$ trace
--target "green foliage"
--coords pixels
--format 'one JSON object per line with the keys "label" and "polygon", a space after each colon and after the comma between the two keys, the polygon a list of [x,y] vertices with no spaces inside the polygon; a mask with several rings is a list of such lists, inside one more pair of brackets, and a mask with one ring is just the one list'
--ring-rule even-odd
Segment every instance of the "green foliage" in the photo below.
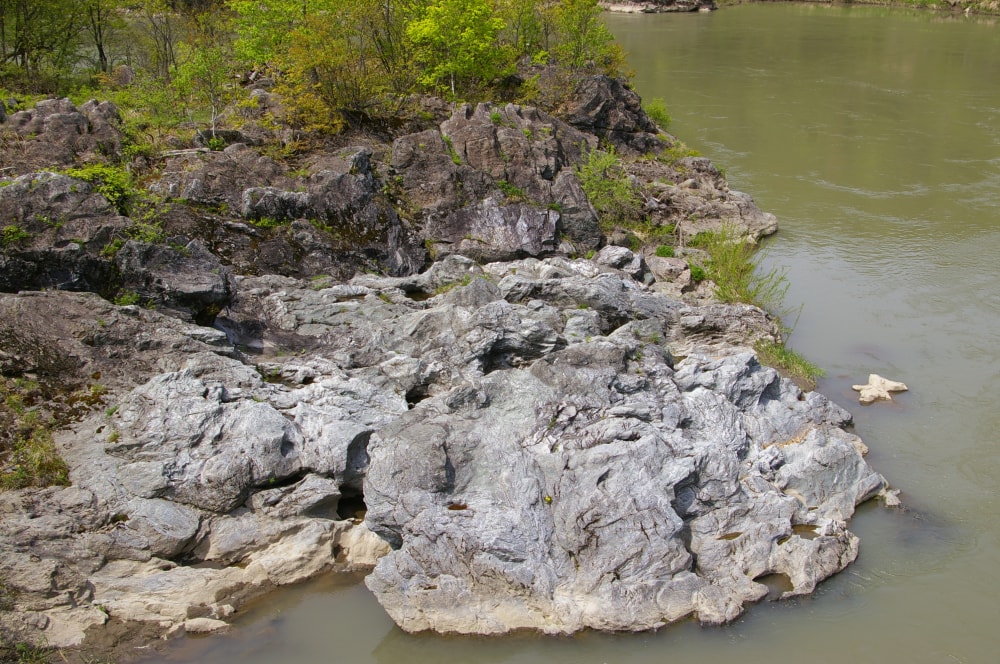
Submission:
{"label": "green foliage", "polygon": [[49,657],[50,653],[47,649],[29,644],[24,642],[20,642],[14,645],[14,653],[17,659],[15,660],[16,664],[46,664],[50,661]]}
{"label": "green foliage", "polygon": [[470,284],[472,280],[471,275],[465,275],[460,279],[454,282],[442,283],[434,290],[434,295],[438,295],[446,293],[456,288],[466,286]]}
{"label": "green foliage", "polygon": [[586,162],[579,166],[576,171],[582,187],[600,217],[602,228],[608,230],[617,226],[627,226],[642,221],[645,217],[641,195],[631,178],[627,174],[613,148],[606,150],[592,150],[587,156]]}
{"label": "green foliage", "polygon": [[462,162],[460,156],[455,149],[453,143],[452,139],[446,135],[442,135],[442,138],[446,145],[453,163],[457,166],[460,166]]}
{"label": "green foliage", "polygon": [[560,0],[554,10],[555,27],[557,32],[558,41],[551,50],[562,65],[575,69],[596,68],[612,75],[619,75],[624,62],[624,55],[621,49],[614,41],[614,37],[601,20],[600,15],[602,11],[597,0]]}
{"label": "green foliage", "polygon": [[825,375],[825,370],[809,361],[799,353],[789,348],[784,344],[776,343],[770,340],[760,340],[755,344],[754,348],[761,363],[776,368],[784,375],[792,379],[804,389],[815,389],[815,379]]}
{"label": "green foliage", "polygon": [[229,65],[233,60],[232,54],[225,41],[218,38],[219,30],[204,18],[204,29],[198,40],[189,47],[184,48],[179,64],[175,70],[172,83],[181,99],[185,100],[190,107],[208,110],[210,129],[214,138],[220,114],[226,106],[234,101],[240,89],[236,84],[236,79]]}
{"label": "green foliage", "polygon": [[2,232],[0,232],[0,248],[5,248],[14,245],[31,238],[31,234],[15,224],[10,224],[3,227]]}
{"label": "green foliage", "polygon": [[693,262],[689,261],[688,265],[691,273],[692,282],[699,283],[707,278],[707,272],[703,267]]}
{"label": "green foliage", "polygon": [[315,0],[271,0],[264,2],[257,0],[228,0],[227,4],[234,14],[237,37],[234,46],[236,54],[247,68],[264,68],[273,63],[286,52],[295,35],[295,28],[317,7]]}
{"label": "green foliage", "polygon": [[674,257],[675,254],[674,247],[669,245],[661,245],[656,248],[655,252],[655,256],[667,258]]}
{"label": "green foliage", "polygon": [[695,157],[700,156],[699,152],[689,147],[681,141],[677,141],[669,147],[665,149],[657,156],[657,160],[669,164],[673,164],[686,157]]}
{"label": "green foliage", "polygon": [[31,486],[68,485],[68,467],[58,454],[51,433],[55,423],[50,416],[42,414],[41,409],[34,404],[39,395],[39,384],[32,381],[14,380],[0,377],[0,422],[5,426],[0,440],[0,490],[18,489]]}
{"label": "green foliage", "polygon": [[524,190],[504,180],[501,180],[496,183],[498,187],[508,200],[512,202],[521,201],[526,201],[527,197]]}
{"label": "green foliage", "polygon": [[392,91],[403,93],[410,85],[409,64],[399,51],[401,20],[395,3],[372,0],[324,0],[311,3],[308,13],[296,22],[288,47],[271,62],[282,71],[276,90],[290,109],[292,122],[308,130],[335,133],[344,128],[344,110],[362,111],[377,108]]}
{"label": "green foliage", "polygon": [[657,98],[648,102],[644,105],[644,109],[647,115],[658,125],[660,129],[666,131],[671,123],[672,120],[668,112],[667,107],[663,99]]}
{"label": "green foliage", "polygon": [[137,305],[140,301],[140,295],[134,291],[123,291],[113,299],[113,303],[117,306],[126,306]]}
{"label": "green foliage", "polygon": [[103,196],[121,215],[128,215],[130,206],[137,194],[131,174],[123,167],[100,163],[96,163],[78,168],[67,169],[64,173],[69,176],[85,181],[94,185],[95,190]]}
{"label": "green foliage", "polygon": [[273,229],[289,223],[288,221],[269,217],[263,217],[255,219],[249,219],[248,222],[255,227],[260,229],[267,230]]}
{"label": "green foliage", "polygon": [[747,242],[733,229],[727,226],[715,233],[705,233],[701,244],[709,256],[708,275],[716,285],[716,295],[721,301],[729,303],[742,302],[758,306],[775,314],[779,314],[788,286],[787,276],[783,270],[775,269],[763,273],[759,268],[759,261],[762,256],[753,245]]}
{"label": "green foliage", "polygon": [[406,35],[414,47],[414,55],[422,73],[419,77],[419,83],[441,91],[449,90],[454,99],[458,88],[466,89],[477,82],[488,82],[505,73],[509,68],[504,58],[497,56],[499,34],[507,25],[497,14],[490,0],[430,0],[420,17],[406,25]]}

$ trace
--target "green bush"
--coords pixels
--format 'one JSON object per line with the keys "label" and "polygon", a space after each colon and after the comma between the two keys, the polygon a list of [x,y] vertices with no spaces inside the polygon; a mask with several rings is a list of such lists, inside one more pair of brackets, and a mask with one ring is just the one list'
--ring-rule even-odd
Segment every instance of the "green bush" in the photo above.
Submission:
{"label": "green bush", "polygon": [[666,131],[669,127],[672,120],[667,110],[667,107],[663,99],[657,98],[650,101],[643,107],[647,115],[658,125],[661,130]]}
{"label": "green bush", "polygon": [[803,356],[785,345],[768,340],[759,340],[754,347],[761,363],[778,369],[780,373],[793,380],[801,387],[808,390],[815,388],[815,379],[825,375],[825,370],[810,362]]}
{"label": "green bush", "polygon": [[594,150],[590,151],[585,162],[576,169],[577,175],[584,191],[600,217],[602,228],[609,230],[617,226],[629,226],[642,221],[646,217],[640,192],[626,172],[613,148],[606,150]]}
{"label": "green bush", "polygon": [[497,186],[510,202],[525,201],[527,198],[524,190],[504,180],[497,181]]}
{"label": "green bush", "polygon": [[130,207],[138,193],[136,189],[131,175],[124,167],[114,166],[108,164],[98,163],[76,168],[67,169],[64,174],[87,182],[92,184],[97,192],[104,196],[107,201],[122,215],[128,216]]}
{"label": "green bush", "polygon": [[13,224],[3,227],[0,237],[0,248],[3,248],[14,245],[31,238],[31,234],[18,226]]}
{"label": "green bush", "polygon": [[729,303],[742,302],[755,305],[776,315],[780,315],[788,285],[787,276],[783,270],[775,269],[765,272],[760,271],[759,262],[762,255],[753,245],[746,241],[733,229],[727,226],[716,232],[699,233],[695,239],[701,238],[699,244],[709,254],[708,275],[716,285],[716,295],[721,301]]}
{"label": "green bush", "polygon": [[698,283],[705,280],[707,276],[707,272],[703,267],[692,262],[689,262],[689,267],[691,274],[691,278],[693,282]]}
{"label": "green bush", "polygon": [[655,256],[667,258],[674,257],[675,254],[674,247],[667,245],[661,245],[656,248],[655,252]]}

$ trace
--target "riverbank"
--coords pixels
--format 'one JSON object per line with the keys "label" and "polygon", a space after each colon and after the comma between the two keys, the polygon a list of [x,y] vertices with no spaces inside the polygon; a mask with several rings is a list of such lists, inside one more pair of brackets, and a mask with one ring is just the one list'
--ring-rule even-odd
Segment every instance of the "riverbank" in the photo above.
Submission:
{"label": "riverbank", "polygon": [[[821,4],[849,4],[906,8],[928,9],[944,12],[989,15],[1000,15],[1000,0],[851,0],[847,2],[831,3],[824,0],[797,0],[804,2],[817,2]],[[710,11],[720,8],[757,2],[784,1],[790,0],[692,0],[685,2],[677,2],[672,0],[663,2],[601,2],[602,9],[616,13],[652,14],[661,13],[677,13],[699,11]]]}
{"label": "riverbank", "polygon": [[[991,15],[1000,15],[1000,1],[996,0],[850,0],[846,2],[823,2],[823,0],[800,0],[807,3],[815,1],[821,4],[852,4],[862,6],[877,6],[897,8],[927,9],[939,12]],[[718,0],[719,7],[732,6],[757,2],[785,1],[787,0]]]}

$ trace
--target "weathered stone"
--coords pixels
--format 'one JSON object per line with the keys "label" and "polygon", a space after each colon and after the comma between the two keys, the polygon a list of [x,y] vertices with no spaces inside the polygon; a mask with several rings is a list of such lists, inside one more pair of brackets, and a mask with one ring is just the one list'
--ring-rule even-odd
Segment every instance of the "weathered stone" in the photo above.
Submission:
{"label": "weathered stone", "polygon": [[78,108],[68,99],[42,99],[32,109],[16,112],[6,117],[5,128],[9,128],[20,139],[14,160],[9,153],[0,156],[0,164],[18,174],[28,173],[39,170],[70,167],[80,158],[94,159],[119,156],[121,147],[120,116],[112,102],[89,101]]}
{"label": "weathered stone", "polygon": [[[481,381],[426,402],[373,436],[366,490],[369,526],[393,543],[395,550],[380,561],[366,583],[403,629],[493,633],[528,627],[549,632],[569,632],[586,627],[620,630],[650,629],[693,612],[704,622],[725,622],[737,617],[743,604],[767,593],[754,579],[769,573],[786,573],[795,585],[791,593],[809,592],[818,580],[843,568],[856,554],[856,539],[842,528],[854,505],[882,487],[883,479],[868,470],[838,418],[815,420],[814,405],[801,402],[796,388],[745,354],[718,359],[689,358],[673,372],[656,353],[634,356],[636,346],[603,341],[575,346],[547,356],[529,369],[490,374]],[[804,486],[820,478],[824,462],[838,469],[838,488],[804,492]],[[824,533],[808,543],[794,531],[799,524],[813,525]],[[825,455],[815,466],[796,461]],[[625,373],[634,362],[641,373]]]}
{"label": "weathered stone", "polygon": [[179,249],[129,240],[115,256],[115,263],[127,288],[138,295],[142,301],[151,301],[167,308],[177,309],[203,322],[211,322],[215,314],[229,299],[228,271],[224,268],[217,257],[206,249],[200,242],[194,240]]}
{"label": "weathered stone", "polygon": [[623,82],[603,75],[598,75],[585,78],[579,82],[566,107],[564,116],[569,124],[586,133],[594,135],[610,143],[616,147],[640,153],[657,152],[667,146],[664,140],[658,136],[659,130],[642,109],[640,97]]}

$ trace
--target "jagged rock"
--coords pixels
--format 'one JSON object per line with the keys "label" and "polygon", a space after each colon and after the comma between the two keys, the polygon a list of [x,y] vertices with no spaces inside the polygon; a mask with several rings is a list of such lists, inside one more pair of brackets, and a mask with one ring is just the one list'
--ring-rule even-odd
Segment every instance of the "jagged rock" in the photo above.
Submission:
{"label": "jagged rock", "polygon": [[[857,555],[857,540],[843,527],[855,504],[879,491],[884,481],[864,465],[851,436],[841,429],[848,416],[817,394],[801,402],[799,390],[745,352],[717,359],[691,357],[672,369],[665,356],[614,338],[555,351],[529,368],[498,373],[425,402],[373,436],[366,490],[369,526],[393,543],[394,551],[382,559],[366,582],[395,621],[407,631],[499,633],[521,628],[567,633],[586,627],[615,630],[651,629],[691,614],[708,623],[728,622],[738,615],[744,603],[762,598],[768,590],[753,580],[768,574],[787,574],[794,586],[789,595],[811,591],[817,581],[846,566]],[[815,540],[797,534],[805,526],[817,532]]]}
{"label": "jagged rock", "polygon": [[80,158],[92,159],[119,156],[121,146],[121,119],[115,106],[110,102],[89,101],[78,108],[68,99],[42,99],[31,109],[17,112],[7,116],[0,127],[0,131],[11,131],[19,142],[16,159],[11,159],[14,150],[0,155],[0,165],[18,174],[30,173],[35,170],[70,167]]}
{"label": "jagged rock", "polygon": [[596,263],[610,266],[624,272],[638,281],[642,281],[646,272],[646,263],[641,255],[636,254],[627,248],[609,245],[601,249],[598,253],[594,255],[592,260]]}
{"label": "jagged rock", "polygon": [[[726,229],[752,243],[777,231],[778,223],[775,215],[761,211],[748,194],[728,189],[728,184],[721,172],[708,159],[701,157],[684,157],[669,167],[675,174],[665,177],[647,174],[655,180],[649,187],[656,205],[651,215],[658,226],[673,226],[682,244],[689,242],[700,232],[716,232]],[[664,181],[677,181],[679,184],[664,184]]]}
{"label": "jagged rock", "polygon": [[[433,129],[399,138],[394,142],[391,162],[407,201],[425,210],[424,236],[442,255],[453,251],[483,260],[500,260],[555,251],[554,238],[557,232],[583,251],[599,246],[601,238],[597,217],[581,188],[573,170],[587,148],[592,146],[593,138],[536,109],[509,104],[502,107],[489,104],[465,105],[456,110],[440,127],[440,134]],[[520,219],[545,216],[556,222],[545,241],[550,246],[512,252],[510,240],[481,230],[511,225],[509,221],[500,221],[492,210],[515,210]],[[496,202],[506,198],[506,207]],[[455,239],[470,237],[469,243]],[[492,199],[495,208],[486,207]]]}
{"label": "jagged rock", "polygon": [[20,175],[0,189],[0,215],[4,220],[4,228],[15,228],[17,233],[0,248],[0,290],[11,292],[49,288],[72,290],[86,290],[107,293],[114,291],[115,276],[112,263],[100,253],[130,222],[115,211],[101,194],[95,192],[89,183],[64,175],[47,172]]}
{"label": "jagged rock", "polygon": [[211,322],[215,314],[229,299],[228,269],[224,268],[217,257],[206,249],[200,242],[194,240],[179,248],[128,241],[117,253],[114,261],[123,282],[145,302],[152,302],[170,309],[176,309],[202,322]]}
{"label": "jagged rock", "polygon": [[234,144],[218,152],[190,152],[167,158],[158,180],[147,187],[151,192],[170,198],[177,198],[205,205],[224,205],[233,210],[240,210],[242,192],[251,187],[263,187],[270,186],[290,188],[292,183],[290,178],[285,177],[285,169],[272,159],[257,152],[244,144]]}
{"label": "jagged rock", "polygon": [[[371,163],[372,151],[366,147],[347,148],[314,157],[306,175],[289,173],[288,169],[244,144],[233,144],[221,152],[181,154],[168,159],[162,177],[150,186],[151,191],[209,209],[226,220],[206,222],[173,214],[168,225],[175,234],[199,238],[239,272],[250,274],[281,274],[308,277],[323,274],[345,279],[359,271],[374,269],[391,274],[415,273],[425,260],[425,252],[381,192],[382,185],[376,180]],[[247,219],[251,224],[233,221]]]}
{"label": "jagged rock", "polygon": [[557,223],[559,216],[555,211],[540,209],[520,203],[501,206],[494,198],[488,198],[478,204],[457,210],[440,219],[429,218],[425,232],[434,238],[437,256],[444,256],[453,251],[478,261],[488,262],[517,259],[526,256],[538,256],[553,252],[557,249]]}
{"label": "jagged rock", "polygon": [[659,151],[668,146],[659,135],[659,130],[642,109],[640,97],[620,80],[603,75],[597,75],[585,78],[579,82],[567,103],[563,115],[568,123],[586,133],[594,135],[618,148],[642,154]]}

